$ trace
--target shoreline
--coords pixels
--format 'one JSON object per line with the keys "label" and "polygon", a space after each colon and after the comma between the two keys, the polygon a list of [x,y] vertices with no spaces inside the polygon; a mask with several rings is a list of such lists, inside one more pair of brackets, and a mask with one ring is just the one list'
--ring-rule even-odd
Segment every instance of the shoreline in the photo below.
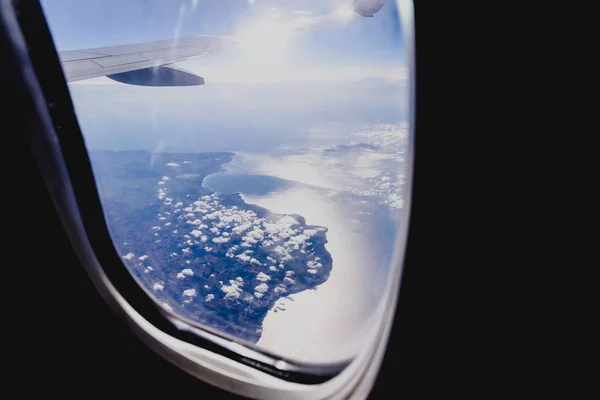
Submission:
{"label": "shoreline", "polygon": [[332,257],[332,268],[327,280],[314,288],[281,297],[268,311],[261,324],[261,335],[255,346],[259,348],[297,362],[314,363],[333,363],[349,361],[358,353],[366,335],[371,331],[371,317],[379,303],[387,274],[385,270],[390,262],[386,258],[390,250],[385,247],[389,237],[382,224],[381,215],[377,218],[354,195],[347,184],[363,184],[362,178],[328,168],[322,159],[307,158],[289,157],[275,158],[257,154],[236,153],[230,162],[223,164],[220,173],[265,175],[293,182],[291,186],[265,193],[246,193],[236,190],[243,202],[261,207],[278,214],[296,214],[304,217],[306,224],[327,227],[327,242],[324,247]]}
{"label": "shoreline", "polygon": [[[300,362],[321,363],[331,363],[349,360],[356,353],[369,327],[368,321],[371,312],[375,309],[377,302],[373,293],[368,293],[368,288],[376,287],[377,276],[369,275],[364,267],[370,261],[369,252],[361,235],[351,230],[351,220],[345,217],[339,206],[333,202],[322,202],[321,208],[314,207],[314,203],[326,196],[304,189],[290,189],[284,192],[262,197],[241,195],[247,204],[255,204],[277,213],[296,213],[302,215],[308,224],[328,227],[326,248],[333,260],[332,269],[327,281],[314,288],[280,298],[268,312],[262,323],[262,334],[256,346]],[[356,250],[350,253],[349,248]]]}

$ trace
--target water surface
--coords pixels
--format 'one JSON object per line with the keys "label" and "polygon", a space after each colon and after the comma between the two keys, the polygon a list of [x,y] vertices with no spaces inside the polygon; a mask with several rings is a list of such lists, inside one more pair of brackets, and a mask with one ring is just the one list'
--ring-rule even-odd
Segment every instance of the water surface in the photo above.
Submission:
{"label": "water surface", "polygon": [[243,174],[222,172],[218,172],[206,176],[203,181],[203,187],[222,194],[232,194],[239,193],[256,196],[262,196],[277,191],[287,189],[293,186],[294,182],[288,180],[266,175]]}

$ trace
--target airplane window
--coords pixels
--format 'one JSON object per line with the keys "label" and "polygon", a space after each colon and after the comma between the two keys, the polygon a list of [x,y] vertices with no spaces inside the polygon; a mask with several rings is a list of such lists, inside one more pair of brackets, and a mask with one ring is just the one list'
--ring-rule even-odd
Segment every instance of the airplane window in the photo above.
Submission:
{"label": "airplane window", "polygon": [[395,1],[375,0],[264,0],[120,1],[45,0],[42,5],[61,63],[88,151],[108,227],[123,264],[149,296],[166,311],[222,337],[294,362],[327,365],[352,360],[381,316],[381,304],[387,297],[399,252],[398,232],[403,228],[410,179],[409,78],[401,18]]}

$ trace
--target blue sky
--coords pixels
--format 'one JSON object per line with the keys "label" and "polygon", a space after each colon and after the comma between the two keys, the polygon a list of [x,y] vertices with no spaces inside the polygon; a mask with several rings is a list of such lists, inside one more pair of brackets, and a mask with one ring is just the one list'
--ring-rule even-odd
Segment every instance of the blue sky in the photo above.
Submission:
{"label": "blue sky", "polygon": [[[350,4],[351,0],[254,0],[196,0],[42,0],[43,7],[49,21],[58,50],[70,50],[172,38],[178,33],[182,36],[205,34],[227,34],[233,32],[246,21],[274,15],[286,20],[327,15]],[[325,57],[329,60],[342,57],[344,61],[362,62],[367,59],[377,62],[396,61],[403,56],[400,28],[395,1],[389,0],[375,18],[360,18],[349,24],[302,37],[298,46],[306,56]],[[353,51],[346,51],[351,47]]]}
{"label": "blue sky", "polygon": [[[404,54],[400,26],[394,1],[390,0],[374,18],[349,17],[341,11],[350,4],[350,0],[47,0],[42,2],[57,49],[71,50],[132,43],[202,34],[233,34],[243,38],[243,45],[212,56],[179,63],[183,67],[205,77],[206,85],[186,88],[150,88],[119,84],[106,78],[98,78],[69,85],[87,145],[92,148],[141,149],[151,150],[159,147],[169,151],[246,151],[267,150],[282,145],[309,145],[341,140],[354,127],[367,124],[400,122],[406,118]],[[302,33],[288,37],[293,26],[307,27]]]}

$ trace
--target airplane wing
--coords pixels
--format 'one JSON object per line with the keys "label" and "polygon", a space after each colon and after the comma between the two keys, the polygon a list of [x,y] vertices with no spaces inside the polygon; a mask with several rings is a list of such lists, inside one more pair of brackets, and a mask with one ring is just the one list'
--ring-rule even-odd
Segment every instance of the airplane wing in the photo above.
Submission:
{"label": "airplane wing", "polygon": [[59,57],[61,61],[66,79],[70,82],[104,76],[123,83],[146,86],[179,86],[200,85],[204,84],[204,79],[190,72],[171,64],[196,57],[208,56],[219,52],[235,44],[232,36],[218,35],[201,35],[142,43],[59,52]]}
{"label": "airplane wing", "polygon": [[[149,86],[181,86],[204,85],[204,78],[174,65],[173,63],[197,57],[201,57],[217,53],[235,44],[234,36],[224,35],[200,35],[194,36],[142,43],[59,52],[59,55],[67,81],[70,82],[104,76],[119,82],[136,85]],[[352,4],[352,10],[362,17],[373,17],[385,4],[387,0],[354,0]],[[297,30],[307,30],[306,26]]]}

